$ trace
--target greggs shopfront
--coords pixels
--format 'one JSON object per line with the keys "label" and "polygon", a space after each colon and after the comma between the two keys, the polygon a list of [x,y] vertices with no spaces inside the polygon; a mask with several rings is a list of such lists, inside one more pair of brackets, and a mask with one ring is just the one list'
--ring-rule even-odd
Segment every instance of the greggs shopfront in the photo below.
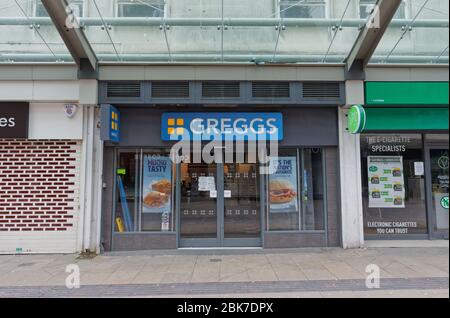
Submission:
{"label": "greggs shopfront", "polygon": [[102,245],[105,251],[193,248],[242,247],[270,248],[340,246],[338,198],[338,161],[337,106],[306,107],[256,106],[240,108],[184,106],[175,109],[162,106],[145,107],[115,104],[102,106],[102,112],[110,115],[111,109],[120,114],[120,137],[118,142],[106,141],[104,151],[104,180]]}

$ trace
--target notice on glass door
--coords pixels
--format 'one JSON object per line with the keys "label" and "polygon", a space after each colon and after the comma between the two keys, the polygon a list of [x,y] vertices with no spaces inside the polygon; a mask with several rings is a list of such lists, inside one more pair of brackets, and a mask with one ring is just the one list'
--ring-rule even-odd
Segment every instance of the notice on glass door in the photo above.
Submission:
{"label": "notice on glass door", "polygon": [[202,192],[207,192],[214,191],[216,190],[215,179],[216,178],[212,177],[208,176],[209,177],[199,177],[198,182],[198,190]]}
{"label": "notice on glass door", "polygon": [[414,162],[414,168],[415,176],[423,176],[424,174],[424,162]]}
{"label": "notice on glass door", "polygon": [[368,156],[369,208],[405,208],[405,203],[404,173],[403,168],[403,157],[399,156]]}

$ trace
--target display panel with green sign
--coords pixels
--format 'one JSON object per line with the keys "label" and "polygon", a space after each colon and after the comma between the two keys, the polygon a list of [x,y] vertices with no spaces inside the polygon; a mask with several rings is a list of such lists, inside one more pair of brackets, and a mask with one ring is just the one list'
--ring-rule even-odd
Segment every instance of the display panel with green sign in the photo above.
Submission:
{"label": "display panel with green sign", "polygon": [[426,234],[428,229],[425,199],[425,193],[424,154],[421,134],[361,134],[361,154],[362,172],[364,232],[366,236],[374,235],[400,238],[405,235],[416,234]]}

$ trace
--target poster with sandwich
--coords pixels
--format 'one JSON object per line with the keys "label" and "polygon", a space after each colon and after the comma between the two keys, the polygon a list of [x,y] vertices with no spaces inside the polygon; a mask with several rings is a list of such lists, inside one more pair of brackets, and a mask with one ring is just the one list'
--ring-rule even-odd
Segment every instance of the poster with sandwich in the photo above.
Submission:
{"label": "poster with sandwich", "polygon": [[298,192],[297,157],[279,157],[277,158],[271,158],[273,166],[277,168],[273,174],[269,175],[268,198],[270,205],[270,213],[287,213],[298,212],[299,208],[298,199]]}
{"label": "poster with sandwich", "polygon": [[403,161],[403,157],[399,156],[369,156],[368,158],[369,208],[405,208],[405,191],[404,182]]}
{"label": "poster with sandwich", "polygon": [[143,208],[142,213],[171,213],[172,191],[172,160],[168,157],[164,157],[144,156],[143,163],[143,200],[142,204]]}

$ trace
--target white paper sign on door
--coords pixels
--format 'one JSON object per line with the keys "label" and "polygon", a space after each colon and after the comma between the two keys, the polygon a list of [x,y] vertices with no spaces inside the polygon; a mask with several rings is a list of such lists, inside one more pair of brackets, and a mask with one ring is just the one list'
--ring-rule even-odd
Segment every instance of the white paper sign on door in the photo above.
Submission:
{"label": "white paper sign on door", "polygon": [[227,198],[231,198],[232,196],[232,191],[230,190],[225,190],[224,193],[224,197]]}
{"label": "white paper sign on door", "polygon": [[404,175],[403,166],[403,157],[399,156],[369,156],[368,158],[369,208],[405,208],[405,203]]}
{"label": "white paper sign on door", "polygon": [[198,184],[198,190],[207,192],[208,191],[216,190],[215,182],[215,178],[213,177],[199,177]]}
{"label": "white paper sign on door", "polygon": [[414,167],[415,175],[418,176],[423,176],[424,174],[424,162],[414,162]]}

